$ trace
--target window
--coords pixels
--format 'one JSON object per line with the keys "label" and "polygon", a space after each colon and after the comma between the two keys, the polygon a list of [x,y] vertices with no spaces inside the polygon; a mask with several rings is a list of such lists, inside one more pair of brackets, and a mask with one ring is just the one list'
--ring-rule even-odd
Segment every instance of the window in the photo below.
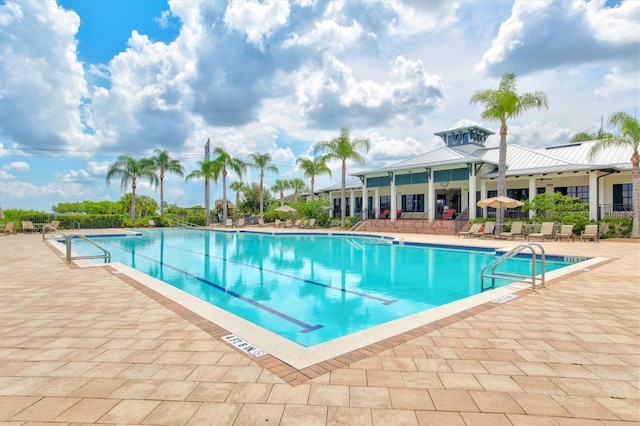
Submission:
{"label": "window", "polygon": [[380,210],[381,212],[387,209],[390,209],[390,196],[380,196]]}
{"label": "window", "polygon": [[570,186],[568,187],[556,187],[554,192],[559,192],[563,195],[567,196],[576,197],[578,198],[580,202],[587,203],[589,202],[589,186]]}
{"label": "window", "polygon": [[624,184],[613,184],[613,211],[632,211],[632,184],[628,183]]}
{"label": "window", "polygon": [[402,195],[401,208],[403,212],[424,212],[424,194],[413,194],[409,195]]}
{"label": "window", "polygon": [[[341,217],[341,198],[334,198],[333,201],[333,217]],[[350,199],[348,196],[346,199],[346,215],[348,216],[350,213]]]}

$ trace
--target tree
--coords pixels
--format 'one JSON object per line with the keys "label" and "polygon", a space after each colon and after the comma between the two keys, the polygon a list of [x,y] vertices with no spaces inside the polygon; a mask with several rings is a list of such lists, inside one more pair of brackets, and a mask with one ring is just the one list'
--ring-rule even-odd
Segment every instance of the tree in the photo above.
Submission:
{"label": "tree", "polygon": [[148,158],[144,158],[137,160],[130,156],[126,155],[120,155],[116,161],[109,166],[106,178],[107,183],[110,184],[112,177],[121,176],[121,187],[124,192],[130,184],[131,185],[132,193],[131,203],[129,208],[130,218],[134,221],[135,213],[135,202],[137,183],[138,178],[144,178],[149,180],[152,186],[156,186],[158,182],[158,178],[155,172],[155,166],[152,160]]}
{"label": "tree", "polygon": [[[156,214],[158,209],[158,205],[156,201],[151,197],[143,195],[136,196],[135,208],[135,212],[134,216],[137,218],[140,218]],[[120,204],[125,207],[131,205],[132,193],[124,193],[120,200]]]}
{"label": "tree", "polygon": [[611,138],[614,136],[610,133],[606,132],[600,132],[596,133],[596,132],[583,131],[575,134],[570,138],[570,143],[576,143],[581,142],[598,140]]}
{"label": "tree", "polygon": [[280,194],[280,206],[284,206],[284,191],[290,188],[290,182],[287,180],[277,179],[271,188],[274,192],[279,192]]}
{"label": "tree", "polygon": [[236,173],[239,179],[242,179],[242,175],[246,170],[247,166],[245,162],[232,156],[223,149],[219,147],[216,147],[213,152],[214,156],[213,162],[215,166],[214,182],[217,182],[218,175],[222,173],[223,197],[223,216],[226,220],[228,211],[227,198],[226,178],[228,174],[228,169],[230,169]]}
{"label": "tree", "polygon": [[171,158],[167,150],[155,149],[154,152],[155,155],[151,158],[157,171],[159,171],[160,187],[160,205],[161,217],[164,218],[164,180],[166,173],[173,173],[184,177],[184,166],[177,160]]}
{"label": "tree", "polygon": [[[506,196],[506,158],[507,136],[508,131],[507,120],[517,117],[529,109],[548,109],[548,102],[547,97],[542,91],[523,93],[519,95],[516,91],[516,73],[508,73],[503,76],[497,90],[493,89],[484,90],[475,92],[471,98],[471,104],[482,104],[485,108],[481,115],[484,120],[500,121],[500,137],[498,171],[498,183],[497,196]],[[504,209],[497,209],[496,216],[496,233],[502,232]]]}
{"label": "tree", "polygon": [[239,208],[240,200],[240,193],[243,192],[246,187],[244,183],[242,181],[238,180],[239,181],[235,181],[230,184],[230,189],[236,191],[236,206],[238,206]]}
{"label": "tree", "polygon": [[[196,162],[198,168],[189,173],[185,178],[185,181],[188,181],[192,179],[213,179],[214,175],[214,166],[213,161],[204,159],[206,160]],[[209,206],[205,206],[205,224],[211,224]],[[205,192],[205,202],[207,199],[207,195]]]}
{"label": "tree", "polygon": [[304,157],[299,157],[297,161],[301,168],[304,172],[304,176],[310,178],[311,187],[311,200],[313,200],[315,195],[314,192],[315,177],[324,174],[332,175],[331,171],[326,164],[327,158],[323,155],[316,157],[312,158]]}
{"label": "tree", "polygon": [[260,200],[260,216],[264,216],[264,201],[263,194],[264,188],[263,184],[264,176],[264,171],[267,170],[275,173],[279,173],[278,168],[274,165],[270,164],[272,160],[272,156],[268,153],[263,154],[257,153],[253,153],[248,156],[252,162],[248,166],[260,169],[260,174],[259,191],[258,195]]}
{"label": "tree", "polygon": [[598,153],[612,147],[628,147],[633,151],[630,159],[632,166],[632,193],[633,221],[631,233],[631,238],[639,238],[640,224],[640,154],[639,150],[640,142],[640,125],[637,119],[624,112],[616,112],[609,117],[609,124],[620,128],[620,135],[612,138],[603,139],[595,143],[589,151],[589,157],[592,162]]}
{"label": "tree", "polygon": [[368,139],[364,138],[357,138],[352,141],[350,139],[349,129],[343,126],[339,136],[329,141],[322,141],[315,144],[313,151],[317,153],[322,151],[326,153],[326,160],[340,160],[342,164],[341,199],[341,226],[345,227],[346,207],[346,180],[347,160],[352,160],[359,164],[364,165],[364,159],[358,150],[364,147],[367,153],[370,148],[370,143]]}
{"label": "tree", "polygon": [[295,178],[289,181],[289,188],[294,190],[294,202],[297,203],[298,201],[299,192],[302,191],[306,190],[306,185],[304,181],[299,178]]}
{"label": "tree", "polygon": [[[260,202],[258,194],[259,190],[259,184],[253,181],[250,185],[245,185],[242,191],[244,200],[237,207],[244,212],[253,215],[258,214],[260,209]],[[265,212],[269,209],[269,207],[274,201],[270,191],[266,189],[262,192]]]}

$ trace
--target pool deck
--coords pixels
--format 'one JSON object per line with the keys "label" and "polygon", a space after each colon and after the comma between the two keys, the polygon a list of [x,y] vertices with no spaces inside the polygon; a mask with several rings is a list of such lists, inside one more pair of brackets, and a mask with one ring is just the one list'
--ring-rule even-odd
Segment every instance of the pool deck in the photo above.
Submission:
{"label": "pool deck", "polygon": [[[520,290],[513,299],[502,303],[490,301],[397,335],[298,370],[271,355],[253,359],[219,339],[229,331],[191,311],[110,266],[83,268],[68,264],[38,234],[0,236],[0,423],[5,424],[51,423],[252,425],[256,424],[451,425],[591,425],[640,424],[640,241],[604,240],[598,243],[544,241],[546,253],[609,258],[606,262],[552,280],[543,288]],[[513,246],[512,242],[427,235],[395,234],[409,241],[480,246]]]}

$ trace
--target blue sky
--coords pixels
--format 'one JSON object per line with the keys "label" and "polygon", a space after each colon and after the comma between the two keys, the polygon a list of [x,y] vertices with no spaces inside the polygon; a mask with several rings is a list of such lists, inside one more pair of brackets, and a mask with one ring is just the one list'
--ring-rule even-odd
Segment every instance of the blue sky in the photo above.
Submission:
{"label": "blue sky", "polygon": [[[474,91],[496,87],[504,72],[517,72],[520,91],[544,91],[549,98],[549,111],[530,111],[510,123],[509,142],[531,147],[566,143],[575,132],[598,129],[601,117],[622,110],[633,114],[638,109],[640,72],[640,2],[634,1],[408,1],[355,2],[310,0],[273,1],[61,0],[0,0],[0,150],[0,204],[4,208],[31,208],[48,211],[59,202],[121,198],[120,182],[105,184],[106,169],[119,155],[150,156],[154,148],[166,149],[190,171],[201,158],[207,138],[243,160],[252,152],[271,153],[281,173],[266,173],[266,183],[303,176],[296,166],[297,157],[308,154],[313,143],[337,136],[341,127],[350,127],[352,137],[366,136],[371,142],[364,169],[383,167],[441,146],[433,133],[471,123],[497,131],[498,123],[481,121],[481,107],[468,105]],[[170,176],[166,181],[166,201],[184,206],[203,204],[203,183]],[[339,183],[339,164],[331,164],[334,176],[317,179],[316,188]],[[159,199],[159,192],[142,183],[139,192]],[[249,171],[242,179],[247,183],[260,179],[256,171]],[[221,197],[220,185],[214,186],[212,199]],[[350,163],[348,172],[357,172],[362,166]]]}

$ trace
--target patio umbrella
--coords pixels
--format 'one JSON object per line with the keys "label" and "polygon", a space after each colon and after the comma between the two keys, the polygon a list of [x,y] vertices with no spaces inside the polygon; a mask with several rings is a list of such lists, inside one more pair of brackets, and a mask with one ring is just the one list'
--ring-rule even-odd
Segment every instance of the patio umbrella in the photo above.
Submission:
{"label": "patio umbrella", "polygon": [[487,207],[496,208],[510,208],[519,207],[525,204],[518,200],[513,199],[505,196],[497,196],[478,201],[476,206],[483,208]]}
{"label": "patio umbrella", "polygon": [[4,219],[5,218],[4,213],[1,206],[0,207],[0,219]]}
{"label": "patio umbrella", "polygon": [[290,213],[297,212],[297,210],[295,208],[291,207],[288,205],[284,205],[275,209],[275,211],[279,212]]}

